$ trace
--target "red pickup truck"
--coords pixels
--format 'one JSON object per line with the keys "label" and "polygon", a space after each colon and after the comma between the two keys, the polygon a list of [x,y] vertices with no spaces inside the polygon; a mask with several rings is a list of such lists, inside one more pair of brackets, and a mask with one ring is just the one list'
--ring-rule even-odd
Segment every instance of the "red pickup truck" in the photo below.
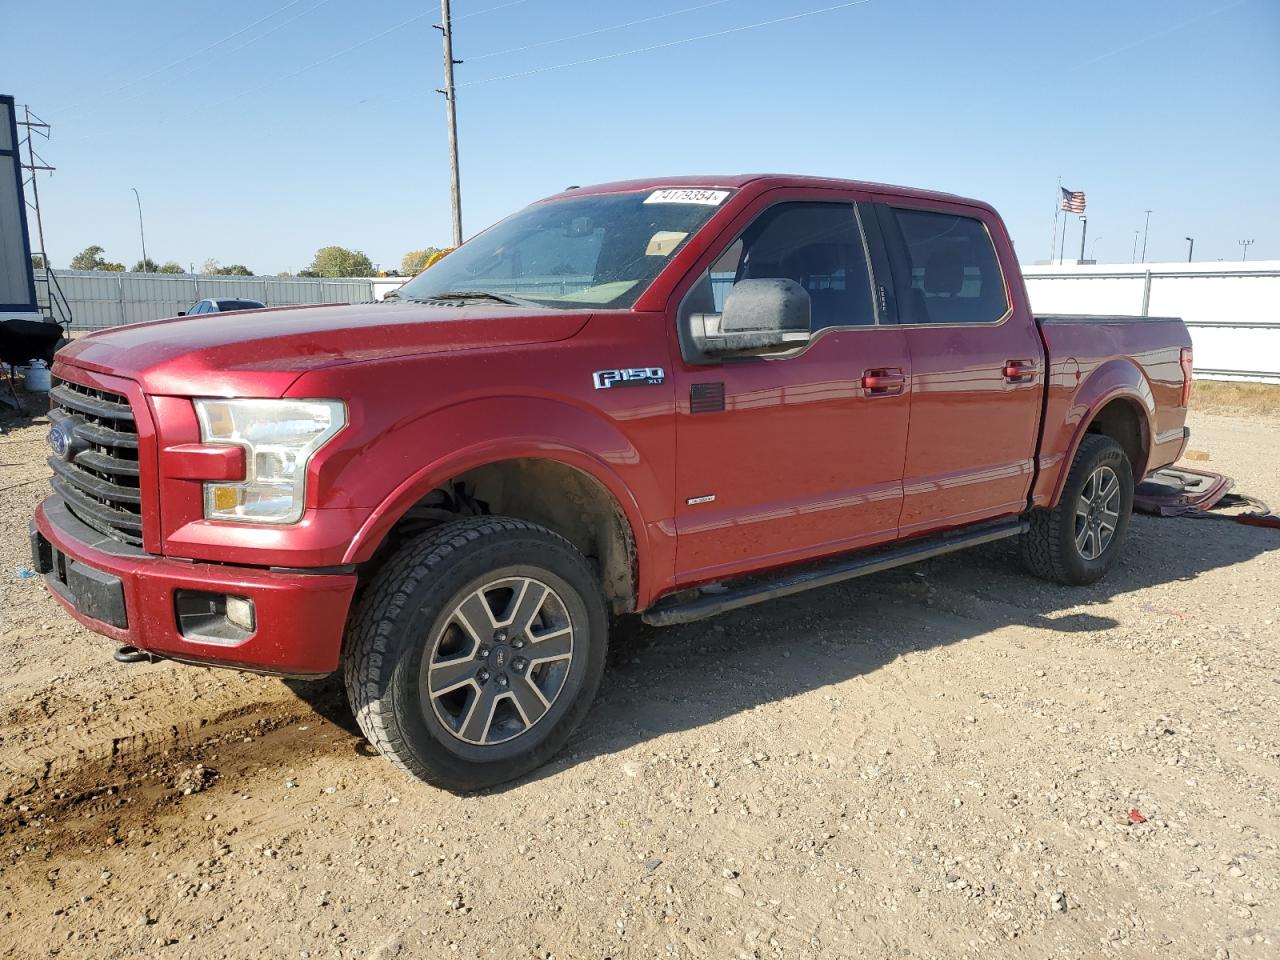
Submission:
{"label": "red pickup truck", "polygon": [[584,716],[601,680],[611,616],[639,613],[651,625],[678,623],[1004,537],[1018,537],[1032,573],[1070,584],[1092,583],[1113,565],[1126,535],[1135,480],[1180,457],[1191,374],[1190,338],[1179,319],[1032,316],[1007,230],[991,206],[951,195],[839,180],[770,175],[665,179],[573,188],[530,206],[480,234],[378,304],[266,309],[224,320],[188,317],[127,326],[79,339],[58,353],[51,402],[52,490],[31,524],[32,555],[54,596],[84,625],[150,656],[308,677],[341,670],[361,729],[382,753],[417,778],[459,790],[518,777],[552,755]]}

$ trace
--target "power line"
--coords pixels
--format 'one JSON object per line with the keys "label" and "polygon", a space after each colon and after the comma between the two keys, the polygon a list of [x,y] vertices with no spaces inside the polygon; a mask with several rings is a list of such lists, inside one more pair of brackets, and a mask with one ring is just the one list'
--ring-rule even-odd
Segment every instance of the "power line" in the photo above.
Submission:
{"label": "power line", "polygon": [[502,75],[464,82],[457,86],[470,86],[523,78],[557,70],[578,66],[593,64],[743,32],[749,30],[785,23],[870,3],[872,0],[848,0],[850,1],[823,8],[724,29],[710,33],[668,41],[639,48]]}
{"label": "power line", "polygon": [[[249,39],[225,52],[221,55],[224,60],[255,43],[263,40],[282,29],[307,16],[331,0],[318,0],[309,7],[305,8],[291,17],[282,21],[267,31]],[[205,70],[205,64],[194,64],[191,68],[177,75],[174,79],[189,76],[198,71]],[[146,90],[118,100],[117,104],[131,102],[147,95]]]}
{"label": "power line", "polygon": [[495,57],[519,53],[564,42],[596,36],[605,33],[628,28],[717,6],[738,0],[712,0],[694,6],[629,21],[584,32],[536,42],[521,46],[468,57],[468,62],[473,63]]}
{"label": "power line", "polygon": [[86,106],[101,104],[104,98],[127,88],[146,81],[204,54],[241,35],[303,1],[301,0],[289,0],[289,2],[234,32],[208,45],[154,70],[105,92],[96,92],[93,100],[79,103],[62,109],[68,111],[80,109]]}
{"label": "power line", "polygon": [[1102,60],[1126,51],[1156,38],[1225,12],[1248,1],[1246,0],[1234,0],[1232,2],[1162,28],[1098,55],[1088,60],[1075,64],[1076,69],[1090,66]]}
{"label": "power line", "polygon": [[[212,103],[206,105],[206,109],[214,109],[228,104],[261,90],[265,84],[282,82],[290,80],[377,41],[415,23],[432,16],[433,11],[428,9],[356,43],[307,64],[291,72],[279,75],[266,81],[261,82]],[[252,27],[294,5],[302,0],[291,0],[291,3],[232,35],[205,49],[206,51],[244,32]],[[509,0],[509,2],[473,12],[465,16],[472,17],[494,12],[529,0]],[[168,66],[130,83],[139,82],[157,74],[168,68]],[[171,67],[179,64],[190,58],[184,58],[169,65]],[[94,139],[91,135],[77,138],[82,141]],[[463,18],[454,18],[455,22]]]}
{"label": "power line", "polygon": [[[293,79],[317,67],[321,66],[385,37],[423,19],[432,16],[433,11],[429,9],[346,48],[310,63],[291,73],[276,77],[276,81]],[[229,99],[235,99],[253,91],[247,90]]]}
{"label": "power line", "polygon": [[529,0],[510,0],[508,2],[476,11],[452,18],[454,23],[463,20],[501,10],[527,2]]}
{"label": "power line", "polygon": [[[275,82],[293,79],[317,67],[321,66],[386,37],[404,28],[433,15],[433,11],[428,9],[363,40],[310,63],[293,72],[275,78]],[[453,17],[455,23],[459,20],[482,15],[500,10],[522,3],[529,0],[509,0],[509,2],[469,13],[462,17]],[[261,88],[255,87],[229,98],[233,100]]]}

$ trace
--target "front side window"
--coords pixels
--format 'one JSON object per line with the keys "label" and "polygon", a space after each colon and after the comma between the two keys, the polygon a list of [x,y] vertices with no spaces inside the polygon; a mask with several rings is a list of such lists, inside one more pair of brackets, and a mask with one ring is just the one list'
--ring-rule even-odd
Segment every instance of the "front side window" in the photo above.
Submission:
{"label": "front side window", "polygon": [[767,209],[726,250],[709,269],[716,310],[721,311],[726,295],[736,282],[746,279],[782,278],[793,280],[808,292],[811,304],[812,328],[815,332],[825,327],[871,325],[876,321],[861,230],[852,205],[844,203],[788,202]]}
{"label": "front side window", "polygon": [[535,204],[488,229],[433,265],[398,289],[398,299],[430,299],[467,293],[494,295],[553,307],[570,308],[593,306],[624,308],[631,306],[689,239],[727,199],[731,191],[681,189],[571,197]]}
{"label": "front side window", "polygon": [[998,322],[1008,312],[1008,301],[1003,277],[991,238],[984,224],[976,218],[928,211],[897,208],[892,210],[904,242],[910,274],[908,302],[903,313],[903,322],[929,324],[977,324]]}

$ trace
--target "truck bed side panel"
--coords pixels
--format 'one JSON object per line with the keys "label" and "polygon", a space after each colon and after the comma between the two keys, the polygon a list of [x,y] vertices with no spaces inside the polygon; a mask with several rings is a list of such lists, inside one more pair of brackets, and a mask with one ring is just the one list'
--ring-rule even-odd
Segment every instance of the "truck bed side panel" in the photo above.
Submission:
{"label": "truck bed side panel", "polygon": [[1056,502],[1076,448],[1097,413],[1110,402],[1119,398],[1131,404],[1142,420],[1147,459],[1134,467],[1142,475],[1174,461],[1181,452],[1186,411],[1181,401],[1183,378],[1180,360],[1182,347],[1191,345],[1185,326],[1180,319],[1108,316],[1036,316],[1048,355],[1047,396],[1038,477],[1032,492],[1033,506],[1051,506]]}

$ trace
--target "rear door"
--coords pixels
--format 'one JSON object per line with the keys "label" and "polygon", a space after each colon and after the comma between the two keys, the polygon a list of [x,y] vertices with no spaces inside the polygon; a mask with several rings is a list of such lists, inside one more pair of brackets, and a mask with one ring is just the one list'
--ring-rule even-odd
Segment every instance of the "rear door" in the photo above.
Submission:
{"label": "rear door", "polygon": [[896,536],[910,399],[906,386],[910,370],[905,338],[899,327],[884,322],[869,267],[869,248],[854,198],[837,193],[779,191],[758,199],[724,232],[694,271],[690,286],[676,289],[673,321],[680,330],[694,312],[717,312],[734,283],[747,278],[790,278],[810,293],[813,336],[804,348],[771,355],[704,363],[676,362],[675,371],[677,406],[677,579],[684,583],[705,581],[888,540]]}
{"label": "rear door", "polygon": [[1033,476],[1041,410],[1044,349],[1024,298],[1009,286],[999,250],[1010,250],[1001,222],[987,209],[932,200],[892,201],[877,205],[877,217],[893,267],[901,325],[910,357],[912,405],[906,452],[900,534],[905,536],[1023,511]]}

